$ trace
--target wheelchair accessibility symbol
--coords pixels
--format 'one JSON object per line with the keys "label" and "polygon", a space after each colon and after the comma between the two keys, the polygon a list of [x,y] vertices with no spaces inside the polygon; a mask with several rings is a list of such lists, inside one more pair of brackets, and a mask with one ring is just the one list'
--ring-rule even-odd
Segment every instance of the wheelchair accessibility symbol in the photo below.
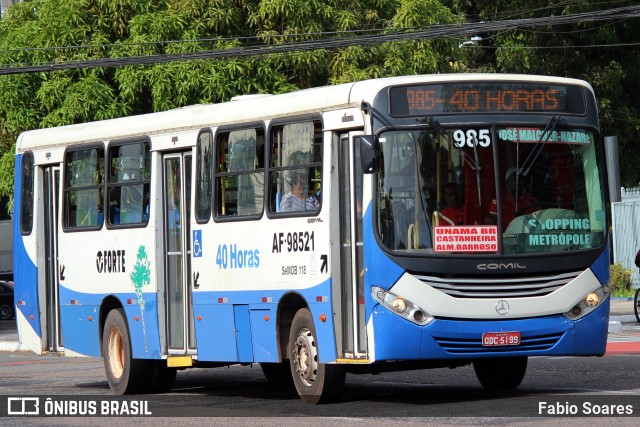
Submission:
{"label": "wheelchair accessibility symbol", "polygon": [[202,231],[200,230],[193,230],[193,252],[192,252],[194,257],[202,257]]}

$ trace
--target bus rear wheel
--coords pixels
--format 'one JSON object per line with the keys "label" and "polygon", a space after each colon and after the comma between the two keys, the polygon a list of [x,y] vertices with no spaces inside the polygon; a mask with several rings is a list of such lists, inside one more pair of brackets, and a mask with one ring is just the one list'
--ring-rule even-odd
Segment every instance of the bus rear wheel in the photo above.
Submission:
{"label": "bus rear wheel", "polygon": [[318,349],[315,328],[311,314],[308,309],[301,309],[295,315],[292,324],[288,348],[291,372],[296,390],[303,401],[312,404],[325,403],[336,398],[345,381],[345,372],[342,366],[319,363]]}
{"label": "bus rear wheel", "polygon": [[109,312],[104,325],[102,338],[103,344],[103,359],[108,383],[112,391],[118,395],[139,393],[144,392],[149,383],[151,372],[150,360],[133,359],[131,350],[130,337],[125,319],[124,311],[120,309],[114,309]]}
{"label": "bus rear wheel", "polygon": [[484,388],[488,390],[507,390],[517,388],[521,383],[526,372],[527,364],[527,357],[511,357],[507,358],[499,358],[479,359],[474,361],[473,365],[477,378]]}

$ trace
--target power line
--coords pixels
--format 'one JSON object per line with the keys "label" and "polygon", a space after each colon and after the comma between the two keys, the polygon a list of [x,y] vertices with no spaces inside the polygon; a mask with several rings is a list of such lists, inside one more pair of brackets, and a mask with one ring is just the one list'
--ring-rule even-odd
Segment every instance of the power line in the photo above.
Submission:
{"label": "power line", "polygon": [[598,44],[590,45],[574,45],[552,46],[491,46],[469,45],[463,45],[462,47],[466,48],[485,49],[507,49],[511,50],[528,49],[565,49],[588,48],[620,47],[640,46],[640,42],[630,42],[628,43]]}
{"label": "power line", "polygon": [[131,65],[146,65],[178,61],[205,60],[228,58],[232,57],[237,58],[254,56],[317,50],[331,50],[355,46],[369,47],[391,42],[428,40],[475,35],[482,33],[488,33],[544,26],[548,26],[633,18],[640,16],[640,5],[566,15],[537,18],[516,19],[490,22],[477,22],[434,26],[422,29],[380,33],[291,42],[274,45],[258,45],[172,54],[160,54],[119,58],[101,58],[79,61],[72,61],[0,68],[0,75],[41,72],[83,68],[108,68]]}
{"label": "power line", "polygon": [[491,46],[469,45],[461,46],[466,48],[483,49],[508,49],[512,50],[525,49],[586,49],[608,47],[617,47],[640,46],[640,42],[631,42],[627,43],[621,43],[599,44],[568,45],[558,46]]}

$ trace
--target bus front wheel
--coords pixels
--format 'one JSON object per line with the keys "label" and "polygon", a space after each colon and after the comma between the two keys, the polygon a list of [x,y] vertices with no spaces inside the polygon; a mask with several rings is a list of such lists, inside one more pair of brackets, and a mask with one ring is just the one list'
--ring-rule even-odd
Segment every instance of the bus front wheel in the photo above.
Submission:
{"label": "bus front wheel", "polygon": [[479,359],[474,361],[473,365],[477,378],[484,388],[488,390],[507,390],[517,388],[521,383],[526,372],[527,364],[527,357],[511,357],[507,358],[499,358]]}
{"label": "bus front wheel", "polygon": [[342,366],[319,363],[319,359],[316,332],[311,314],[308,309],[300,309],[294,317],[291,329],[288,349],[290,360],[291,372],[296,390],[303,401],[311,404],[324,403],[335,399],[345,381],[345,372]]}
{"label": "bus front wheel", "polygon": [[102,338],[103,344],[103,359],[108,383],[112,391],[118,395],[139,393],[144,391],[148,381],[150,373],[148,360],[132,359],[132,354],[129,334],[123,309],[114,309],[109,312],[104,325]]}

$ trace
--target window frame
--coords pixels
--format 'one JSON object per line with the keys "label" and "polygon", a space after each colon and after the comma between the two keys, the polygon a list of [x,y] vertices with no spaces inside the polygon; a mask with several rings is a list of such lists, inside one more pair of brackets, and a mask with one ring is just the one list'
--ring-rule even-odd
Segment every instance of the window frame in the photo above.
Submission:
{"label": "window frame", "polygon": [[[275,120],[270,123],[268,130],[268,146],[264,149],[268,149],[269,153],[266,160],[265,177],[266,194],[268,199],[268,203],[266,207],[267,215],[270,218],[310,217],[319,215],[322,210],[322,196],[318,208],[314,210],[304,210],[289,212],[280,212],[273,210],[271,205],[272,199],[277,203],[271,184],[271,177],[273,172],[278,173],[291,170],[307,169],[307,174],[313,169],[318,168],[321,174],[319,184],[322,190],[325,177],[324,179],[324,156],[325,144],[324,137],[325,131],[322,116],[318,114],[312,114]],[[272,166],[274,152],[272,148],[272,144],[273,134],[276,128],[283,127],[287,125],[307,122],[311,122],[319,125],[320,161],[290,166]]]}
{"label": "window frame", "polygon": [[[212,215],[214,222],[225,222],[240,221],[257,220],[261,219],[265,212],[266,178],[266,167],[267,157],[266,153],[267,141],[267,131],[263,122],[251,122],[246,124],[217,128],[213,136],[213,147],[214,159],[212,163],[213,170],[212,179],[213,190],[212,207]],[[263,137],[262,168],[257,168],[232,172],[220,172],[220,164],[218,160],[220,145],[220,140],[223,135],[241,131],[247,131],[249,130],[262,131]],[[218,183],[219,178],[258,174],[259,172],[262,176],[263,181],[262,186],[261,210],[257,213],[244,215],[223,215],[219,214],[220,205],[222,195]]]}
{"label": "window frame", "polygon": [[[195,165],[195,184],[194,217],[197,224],[204,224],[208,223],[213,215],[213,211],[215,196],[215,176],[214,172],[215,166],[213,157],[215,152],[215,133],[211,128],[200,129],[196,142]],[[208,191],[208,215],[205,217],[200,215],[199,207],[202,195],[200,184],[201,171],[206,169],[209,174],[209,179],[208,188],[203,189]],[[201,156],[201,136],[207,133],[210,137],[210,151],[208,157],[208,167],[202,164],[203,156]]]}
{"label": "window frame", "polygon": [[[62,166],[62,203],[63,207],[62,216],[62,230],[66,233],[78,232],[95,231],[102,229],[104,224],[104,216],[101,224],[84,226],[69,226],[70,212],[69,194],[71,191],[90,190],[102,190],[102,204],[104,207],[105,201],[105,181],[104,177],[106,176],[105,155],[106,151],[104,142],[97,142],[89,144],[69,146],[64,152]],[[68,185],[68,181],[69,171],[67,165],[67,161],[69,154],[81,151],[88,151],[96,149],[102,152],[102,164],[100,169],[102,174],[102,179],[100,183],[91,185],[72,187]]]}
{"label": "window frame", "polygon": [[[20,176],[21,176],[20,225],[21,233],[23,236],[27,236],[31,234],[33,230],[34,216],[35,188],[35,161],[34,154],[32,151],[28,151],[22,154]],[[25,186],[26,172],[25,167],[31,168],[29,176],[30,182]]]}
{"label": "window frame", "polygon": [[108,179],[103,180],[105,185],[103,206],[110,206],[110,191],[116,188],[131,187],[141,185],[143,190],[142,199],[142,221],[135,222],[117,223],[112,221],[110,207],[104,221],[107,229],[118,229],[145,228],[148,224],[150,220],[150,214],[144,219],[145,211],[145,186],[147,189],[148,194],[146,198],[147,206],[150,210],[151,196],[151,177],[153,173],[153,157],[151,154],[151,142],[149,138],[137,138],[111,141],[106,148],[105,159],[106,177],[110,178],[113,170],[111,151],[112,149],[128,145],[137,145],[141,144],[146,146],[145,157],[148,161],[147,169],[149,174],[147,179],[134,179],[129,182],[124,183],[121,181],[112,182]]}

